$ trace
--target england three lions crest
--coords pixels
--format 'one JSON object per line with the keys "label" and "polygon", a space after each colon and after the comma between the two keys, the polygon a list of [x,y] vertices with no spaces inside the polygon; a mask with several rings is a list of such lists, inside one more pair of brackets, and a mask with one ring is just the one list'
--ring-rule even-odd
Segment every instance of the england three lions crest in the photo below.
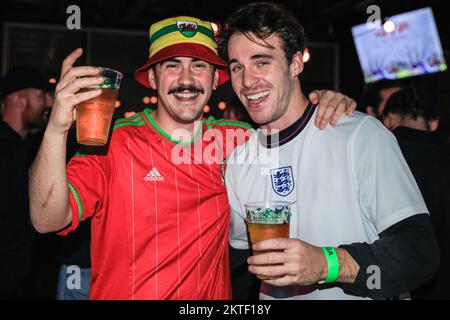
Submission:
{"label": "england three lions crest", "polygon": [[281,196],[286,196],[290,194],[294,188],[294,178],[292,168],[290,165],[285,167],[281,167],[276,169],[270,169],[272,183],[272,187],[275,192],[276,193]]}

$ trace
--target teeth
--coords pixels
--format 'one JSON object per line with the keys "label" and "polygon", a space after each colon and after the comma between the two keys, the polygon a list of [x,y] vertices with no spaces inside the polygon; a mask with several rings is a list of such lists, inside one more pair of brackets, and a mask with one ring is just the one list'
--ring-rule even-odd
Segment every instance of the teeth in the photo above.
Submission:
{"label": "teeth", "polygon": [[174,93],[175,96],[180,98],[189,99],[187,98],[192,98],[198,95],[198,93],[186,93],[182,92],[184,93]]}
{"label": "teeth", "polygon": [[260,99],[269,95],[270,91],[268,90],[266,91],[262,91],[253,95],[248,95],[246,96],[248,100],[256,100]]}

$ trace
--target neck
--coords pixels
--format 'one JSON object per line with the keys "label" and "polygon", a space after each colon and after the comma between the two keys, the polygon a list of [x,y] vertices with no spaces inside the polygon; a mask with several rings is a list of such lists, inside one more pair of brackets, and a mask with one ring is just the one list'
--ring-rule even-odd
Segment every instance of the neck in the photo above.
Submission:
{"label": "neck", "polygon": [[278,119],[272,122],[261,126],[262,129],[266,129],[269,135],[274,131],[279,131],[283,130],[287,128],[299,119],[303,114],[305,110],[308,105],[308,101],[302,92],[300,84],[296,85],[293,93],[292,93],[288,103],[288,106],[284,114]]}
{"label": "neck", "polygon": [[11,115],[10,113],[5,113],[3,120],[5,122],[15,131],[20,135],[23,140],[26,136],[29,130],[26,128],[21,120],[18,116]]}
{"label": "neck", "polygon": [[431,131],[431,129],[429,125],[426,120],[422,117],[418,117],[417,119],[413,119],[409,117],[404,117],[401,122],[400,125],[401,126],[410,128],[423,131]]}
{"label": "neck", "polygon": [[201,120],[202,116],[200,114],[199,118],[194,121],[185,123],[176,121],[167,113],[163,111],[161,107],[159,107],[154,111],[150,115],[155,123],[165,132],[173,138],[179,141],[184,142],[189,142],[193,141],[196,136],[201,128],[202,123]]}

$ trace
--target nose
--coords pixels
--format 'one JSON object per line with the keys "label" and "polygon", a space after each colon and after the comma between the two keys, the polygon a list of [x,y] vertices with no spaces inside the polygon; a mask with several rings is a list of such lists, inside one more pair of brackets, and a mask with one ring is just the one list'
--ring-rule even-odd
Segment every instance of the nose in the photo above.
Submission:
{"label": "nose", "polygon": [[179,84],[185,86],[189,86],[194,84],[194,79],[191,71],[190,68],[183,67],[180,74],[179,80]]}
{"label": "nose", "polygon": [[242,78],[243,86],[247,88],[251,88],[257,81],[257,78],[252,71],[248,69],[244,69],[242,73]]}

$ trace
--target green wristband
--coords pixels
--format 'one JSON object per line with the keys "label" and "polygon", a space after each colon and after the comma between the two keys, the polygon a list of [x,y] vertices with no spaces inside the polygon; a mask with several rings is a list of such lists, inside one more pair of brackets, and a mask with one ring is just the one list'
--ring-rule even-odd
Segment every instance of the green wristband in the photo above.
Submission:
{"label": "green wristband", "polygon": [[339,273],[339,262],[338,257],[336,251],[334,247],[322,247],[323,250],[326,258],[328,267],[328,272],[326,280],[325,278],[325,283],[330,283],[334,282],[338,279]]}

